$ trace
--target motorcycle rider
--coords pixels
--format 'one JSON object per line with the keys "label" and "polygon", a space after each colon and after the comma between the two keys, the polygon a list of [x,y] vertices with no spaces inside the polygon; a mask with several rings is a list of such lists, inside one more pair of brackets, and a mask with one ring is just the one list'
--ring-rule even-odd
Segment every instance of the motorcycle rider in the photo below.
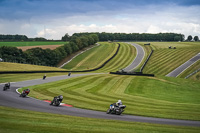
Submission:
{"label": "motorcycle rider", "polygon": [[21,94],[20,93],[20,97],[25,97],[29,94],[30,90],[28,87],[27,89],[23,90]]}
{"label": "motorcycle rider", "polygon": [[120,107],[118,106],[122,105],[122,101],[120,100],[117,101],[117,102],[110,105],[110,109],[112,110],[116,107]]}
{"label": "motorcycle rider", "polygon": [[23,93],[26,93],[28,95],[30,91],[30,89],[28,88],[24,90],[23,89]]}
{"label": "motorcycle rider", "polygon": [[122,105],[122,101],[120,100],[119,99],[117,103],[116,101],[116,106],[118,106]]}
{"label": "motorcycle rider", "polygon": [[54,105],[53,104],[57,99],[59,99],[60,103],[62,102],[63,98],[63,97],[64,96],[60,95],[55,97],[54,98],[51,102],[50,105]]}
{"label": "motorcycle rider", "polygon": [[10,82],[9,82],[5,84],[5,87],[8,87],[9,90],[10,86]]}

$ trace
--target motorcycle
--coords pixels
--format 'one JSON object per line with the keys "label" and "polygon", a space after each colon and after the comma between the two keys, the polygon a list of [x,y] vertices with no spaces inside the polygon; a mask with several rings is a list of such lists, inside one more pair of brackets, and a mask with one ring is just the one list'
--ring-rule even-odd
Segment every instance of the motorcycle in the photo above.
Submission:
{"label": "motorcycle", "polygon": [[24,89],[20,95],[20,97],[25,97],[29,94],[30,90],[28,89],[25,90]]}
{"label": "motorcycle", "polygon": [[59,106],[62,100],[63,99],[61,99],[58,97],[53,97],[55,98],[51,101],[50,105],[52,105]]}
{"label": "motorcycle", "polygon": [[5,90],[10,89],[10,82],[9,82],[5,84],[3,90],[3,91],[7,91]]}
{"label": "motorcycle", "polygon": [[[125,111],[123,110],[127,107],[125,105],[113,106],[115,105],[111,104],[109,109],[108,109],[106,113],[109,114],[111,114],[122,115],[120,114]],[[114,106],[114,108],[111,107]]]}

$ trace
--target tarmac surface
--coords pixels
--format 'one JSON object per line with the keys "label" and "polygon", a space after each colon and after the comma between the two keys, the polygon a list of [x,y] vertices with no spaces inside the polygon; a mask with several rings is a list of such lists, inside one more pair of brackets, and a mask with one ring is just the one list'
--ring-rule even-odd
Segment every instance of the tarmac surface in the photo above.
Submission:
{"label": "tarmac surface", "polygon": [[128,72],[134,69],[138,66],[139,66],[143,59],[145,55],[145,53],[143,47],[137,44],[133,43],[129,43],[131,42],[127,43],[132,45],[136,48],[137,54],[133,62],[127,67],[123,69],[124,71]]}

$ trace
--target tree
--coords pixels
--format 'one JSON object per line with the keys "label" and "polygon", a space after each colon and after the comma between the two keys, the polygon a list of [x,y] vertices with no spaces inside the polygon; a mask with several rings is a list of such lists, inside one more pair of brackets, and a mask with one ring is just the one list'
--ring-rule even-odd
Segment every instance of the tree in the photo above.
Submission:
{"label": "tree", "polygon": [[64,41],[69,41],[70,37],[67,32],[62,38],[61,40]]}
{"label": "tree", "polygon": [[87,47],[89,45],[88,41],[89,41],[87,37],[85,36],[81,36],[80,39],[82,43],[83,47]]}
{"label": "tree", "polygon": [[189,41],[193,40],[192,39],[192,36],[190,34],[187,39]]}
{"label": "tree", "polygon": [[174,41],[181,41],[181,37],[179,36],[175,36],[174,39]]}
{"label": "tree", "polygon": [[99,40],[98,36],[95,34],[91,34],[90,36],[94,39],[94,43],[97,43]]}
{"label": "tree", "polygon": [[194,39],[195,41],[199,41],[199,37],[197,36],[195,36]]}

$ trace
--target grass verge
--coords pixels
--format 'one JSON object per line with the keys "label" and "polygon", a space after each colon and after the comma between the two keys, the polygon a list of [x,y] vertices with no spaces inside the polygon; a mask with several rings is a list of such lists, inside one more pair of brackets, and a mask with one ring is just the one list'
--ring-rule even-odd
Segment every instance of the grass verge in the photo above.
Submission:
{"label": "grass verge", "polygon": [[67,71],[64,69],[54,67],[42,66],[36,65],[24,64],[16,63],[4,62],[0,62],[0,71]]}
{"label": "grass verge", "polygon": [[200,129],[200,128],[196,127],[191,127],[175,126],[165,125],[153,124],[133,122],[120,121],[110,120],[98,119],[78,117],[63,115],[61,115],[46,113],[37,112],[24,110],[5,107],[0,106],[0,121],[1,125],[0,132],[3,133],[31,133],[35,132],[40,133],[49,133],[78,132],[82,132],[80,133],[87,132],[102,132],[106,133],[107,132],[109,133],[114,131],[116,133],[123,133],[121,132],[131,133],[135,132],[142,133],[149,132],[147,133],[154,132],[152,133],[163,132],[172,132],[176,133],[179,132],[198,133]]}

